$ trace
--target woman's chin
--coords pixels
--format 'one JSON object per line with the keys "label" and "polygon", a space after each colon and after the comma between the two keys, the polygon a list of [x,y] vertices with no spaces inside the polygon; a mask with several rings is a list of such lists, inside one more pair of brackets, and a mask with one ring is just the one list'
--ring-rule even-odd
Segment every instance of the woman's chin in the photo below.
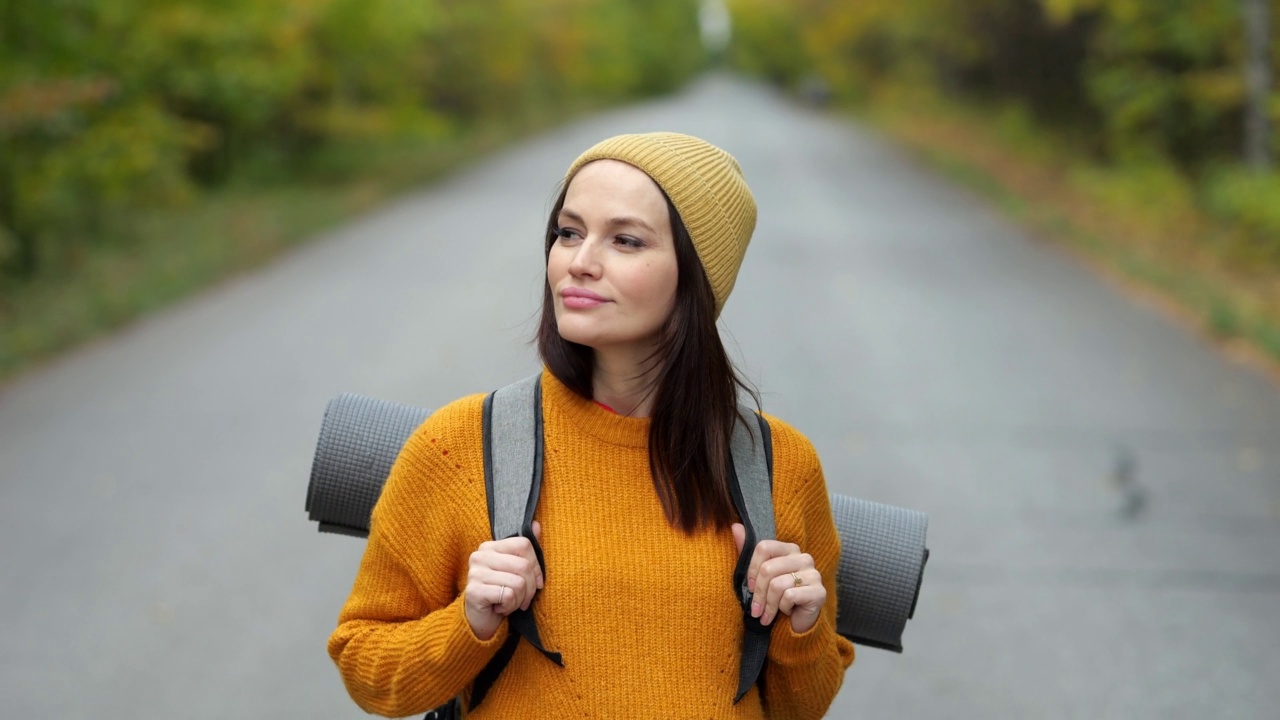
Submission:
{"label": "woman's chin", "polygon": [[633,327],[625,324],[591,322],[584,318],[569,317],[560,319],[557,324],[560,337],[566,341],[598,350],[613,349],[632,346],[647,347],[655,345],[657,341],[657,331],[646,334],[635,332]]}
{"label": "woman's chin", "polygon": [[569,323],[561,323],[559,326],[559,334],[565,341],[594,348],[598,346],[602,340],[601,334],[585,328],[577,327]]}

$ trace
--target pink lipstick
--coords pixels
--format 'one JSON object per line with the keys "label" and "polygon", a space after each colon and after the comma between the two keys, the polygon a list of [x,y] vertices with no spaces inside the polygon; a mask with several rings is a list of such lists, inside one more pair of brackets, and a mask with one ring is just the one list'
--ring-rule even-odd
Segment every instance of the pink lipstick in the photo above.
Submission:
{"label": "pink lipstick", "polygon": [[603,304],[608,301],[603,297],[584,288],[574,287],[567,287],[560,291],[563,303],[566,308],[575,309],[588,309],[596,307]]}

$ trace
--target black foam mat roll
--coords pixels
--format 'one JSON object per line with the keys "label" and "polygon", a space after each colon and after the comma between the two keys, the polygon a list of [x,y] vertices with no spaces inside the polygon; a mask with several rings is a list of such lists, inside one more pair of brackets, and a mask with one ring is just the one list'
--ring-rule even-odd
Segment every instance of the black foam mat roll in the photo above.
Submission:
{"label": "black foam mat roll", "polygon": [[367,537],[371,513],[399,451],[412,433],[431,413],[427,410],[348,393],[344,393],[328,403],[324,417],[312,467],[306,505],[310,519],[320,523],[320,531]]}
{"label": "black foam mat roll", "polygon": [[[927,516],[923,513],[832,493],[832,510],[842,547],[837,576],[838,598],[837,630],[857,644],[900,652],[905,624],[912,617],[928,553],[926,548]],[[321,531],[367,538],[371,513],[399,451],[415,429],[431,414],[429,410],[346,393],[330,401],[326,408],[308,485],[306,511]]]}
{"label": "black foam mat roll", "polygon": [[913,614],[928,552],[926,548],[927,516],[920,512],[832,493],[831,501],[836,527],[841,539],[842,550],[837,573],[838,602],[837,629],[839,633],[861,644],[902,653],[901,638],[907,621]]}

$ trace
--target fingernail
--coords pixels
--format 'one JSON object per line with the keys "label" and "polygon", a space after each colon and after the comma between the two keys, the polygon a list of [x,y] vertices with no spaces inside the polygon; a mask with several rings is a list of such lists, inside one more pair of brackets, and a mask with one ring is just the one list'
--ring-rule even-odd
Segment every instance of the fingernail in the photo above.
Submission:
{"label": "fingernail", "polygon": [[748,589],[753,592],[755,587],[755,577],[748,577]]}
{"label": "fingernail", "polygon": [[759,617],[761,613],[762,609],[761,604],[757,602],[753,602],[751,608],[751,613],[752,617]]}

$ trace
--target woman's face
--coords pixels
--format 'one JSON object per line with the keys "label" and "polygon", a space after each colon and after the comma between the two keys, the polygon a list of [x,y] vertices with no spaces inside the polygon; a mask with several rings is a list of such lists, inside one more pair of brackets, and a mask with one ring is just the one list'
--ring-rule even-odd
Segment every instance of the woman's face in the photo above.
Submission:
{"label": "woman's face", "polygon": [[635,167],[615,160],[598,160],[582,166],[570,182],[557,222],[560,232],[548,254],[547,272],[559,333],[565,340],[598,349],[627,349],[648,353],[654,346],[662,326],[673,310],[678,277],[677,262],[667,202],[655,182]]}

